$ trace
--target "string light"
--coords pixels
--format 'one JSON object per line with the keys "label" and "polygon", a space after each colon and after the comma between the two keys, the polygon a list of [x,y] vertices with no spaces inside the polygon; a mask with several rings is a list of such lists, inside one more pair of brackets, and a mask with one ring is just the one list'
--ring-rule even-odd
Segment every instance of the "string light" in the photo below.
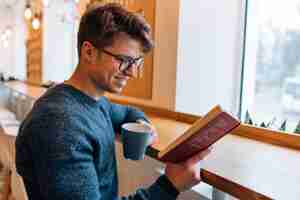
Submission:
{"label": "string light", "polygon": [[37,15],[35,15],[34,20],[33,18],[32,25],[33,29],[37,30],[37,28],[38,30],[40,26],[40,22]]}
{"label": "string light", "polygon": [[26,19],[28,20],[31,19],[32,15],[32,12],[29,4],[27,4],[26,7],[24,14]]}
{"label": "string light", "polygon": [[4,42],[7,38],[7,35],[4,33],[2,33],[1,38]]}

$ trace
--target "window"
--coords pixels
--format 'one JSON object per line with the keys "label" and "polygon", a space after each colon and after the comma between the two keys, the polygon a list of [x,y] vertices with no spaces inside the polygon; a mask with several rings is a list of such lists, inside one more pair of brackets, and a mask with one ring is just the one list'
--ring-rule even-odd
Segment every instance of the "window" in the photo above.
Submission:
{"label": "window", "polygon": [[299,131],[300,127],[300,0],[280,0],[276,1],[266,0],[253,0],[247,2],[244,61],[241,109],[242,119],[251,124],[252,123],[259,126],[290,132]]}

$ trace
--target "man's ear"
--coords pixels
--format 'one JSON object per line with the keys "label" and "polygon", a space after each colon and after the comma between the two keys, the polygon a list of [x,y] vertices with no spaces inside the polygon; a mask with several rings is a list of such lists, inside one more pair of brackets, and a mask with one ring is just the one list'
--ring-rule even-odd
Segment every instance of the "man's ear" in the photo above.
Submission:
{"label": "man's ear", "polygon": [[81,48],[81,55],[84,60],[88,63],[94,63],[96,61],[97,55],[97,51],[95,47],[89,42],[88,41],[84,41]]}

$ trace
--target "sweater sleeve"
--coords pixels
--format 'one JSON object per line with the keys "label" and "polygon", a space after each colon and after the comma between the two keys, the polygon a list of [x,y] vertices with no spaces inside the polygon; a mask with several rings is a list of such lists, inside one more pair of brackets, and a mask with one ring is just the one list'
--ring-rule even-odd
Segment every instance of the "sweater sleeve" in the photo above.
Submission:
{"label": "sweater sleeve", "polygon": [[113,126],[115,132],[120,133],[120,129],[122,124],[124,123],[131,122],[135,122],[140,119],[142,119],[148,122],[150,122],[149,121],[144,113],[140,110],[135,107],[118,104],[110,102],[107,99],[107,106],[108,106],[110,111],[110,115]]}
{"label": "sweater sleeve", "polygon": [[174,187],[174,186],[168,179],[165,175],[163,175],[159,177],[155,183],[151,185],[148,189],[141,189],[137,190],[135,194],[130,195],[127,197],[121,197],[120,200],[175,200],[179,194],[178,190]]}

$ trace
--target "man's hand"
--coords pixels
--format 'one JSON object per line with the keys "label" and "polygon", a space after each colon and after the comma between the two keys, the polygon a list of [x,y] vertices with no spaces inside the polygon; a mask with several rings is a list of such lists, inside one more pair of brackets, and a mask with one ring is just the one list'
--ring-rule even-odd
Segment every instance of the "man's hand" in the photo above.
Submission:
{"label": "man's hand", "polygon": [[205,158],[211,151],[211,148],[208,149],[203,151],[197,154],[186,161],[181,163],[173,164],[175,163],[166,163],[167,165],[166,166],[165,173],[168,178],[173,184],[177,189],[180,192],[184,191],[191,188],[192,187],[197,184],[201,181],[200,168],[200,164],[199,162]]}
{"label": "man's hand", "polygon": [[137,120],[137,122],[145,125],[151,128],[152,131],[151,132],[152,138],[149,144],[150,146],[158,142],[158,135],[156,129],[153,125],[146,121],[142,119],[138,119],[140,120]]}

